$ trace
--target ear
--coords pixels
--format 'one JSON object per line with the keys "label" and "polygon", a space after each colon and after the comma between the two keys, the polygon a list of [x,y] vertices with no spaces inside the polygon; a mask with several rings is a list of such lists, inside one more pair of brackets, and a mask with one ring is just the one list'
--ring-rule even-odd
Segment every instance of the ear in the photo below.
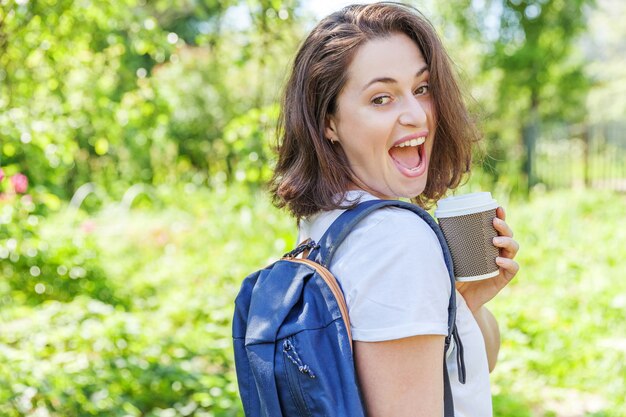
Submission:
{"label": "ear", "polygon": [[336,142],[340,139],[339,138],[337,130],[337,126],[334,115],[329,115],[326,117],[326,121],[324,131],[325,137],[332,142]]}

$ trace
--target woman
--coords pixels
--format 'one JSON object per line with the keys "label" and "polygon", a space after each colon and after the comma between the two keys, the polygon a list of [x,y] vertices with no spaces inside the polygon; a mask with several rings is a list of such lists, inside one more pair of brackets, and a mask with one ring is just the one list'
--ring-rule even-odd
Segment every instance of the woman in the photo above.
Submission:
{"label": "woman", "polygon": [[[350,6],[322,20],[309,35],[298,52],[282,104],[281,139],[272,190],[276,205],[287,208],[300,222],[300,238],[318,239],[344,209],[364,200],[409,198],[426,207],[459,185],[470,166],[471,148],[478,136],[466,110],[448,58],[431,24],[413,8],[394,2]],[[354,229],[337,252],[329,268],[341,283],[349,309],[357,372],[368,416],[441,416],[443,412],[442,358],[447,327],[447,305],[451,289],[442,253],[433,231],[415,215],[403,209],[387,208],[376,211]],[[503,209],[499,207],[494,224],[500,236],[493,241],[502,254],[497,260],[501,274],[489,280],[457,284],[457,327],[463,344],[467,375],[465,384],[459,383],[455,354],[448,354],[447,366],[450,374],[456,416],[492,416],[489,373],[495,364],[500,343],[497,322],[485,306],[516,274],[519,266],[513,260],[518,248],[506,223]]]}

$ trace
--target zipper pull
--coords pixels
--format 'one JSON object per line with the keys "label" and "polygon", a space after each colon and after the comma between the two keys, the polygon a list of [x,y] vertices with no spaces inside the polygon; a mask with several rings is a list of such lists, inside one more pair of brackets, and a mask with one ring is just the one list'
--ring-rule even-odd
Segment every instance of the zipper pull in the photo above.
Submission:
{"label": "zipper pull", "polygon": [[315,249],[319,247],[316,242],[310,239],[307,239],[306,241],[301,244],[291,251],[283,255],[283,258],[294,258],[306,250],[308,250]]}

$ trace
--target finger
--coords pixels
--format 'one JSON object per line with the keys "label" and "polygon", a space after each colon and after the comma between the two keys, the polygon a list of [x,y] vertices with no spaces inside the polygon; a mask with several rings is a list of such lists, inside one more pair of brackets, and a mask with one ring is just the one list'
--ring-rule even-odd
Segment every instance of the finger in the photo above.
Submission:
{"label": "finger", "polygon": [[515,261],[509,258],[501,257],[496,257],[496,263],[505,273],[507,279],[510,280],[516,275],[519,270],[519,264]]}
{"label": "finger", "polygon": [[494,228],[498,231],[500,236],[504,236],[513,237],[513,232],[512,230],[505,221],[499,218],[494,218],[493,222]]}
{"label": "finger", "polygon": [[518,242],[513,239],[509,237],[503,236],[498,236],[493,239],[493,245],[503,250],[503,254],[508,258],[512,258],[516,255],[519,250],[519,246]]}
{"label": "finger", "polygon": [[506,220],[506,213],[504,208],[502,207],[498,207],[496,210],[496,215],[499,219]]}

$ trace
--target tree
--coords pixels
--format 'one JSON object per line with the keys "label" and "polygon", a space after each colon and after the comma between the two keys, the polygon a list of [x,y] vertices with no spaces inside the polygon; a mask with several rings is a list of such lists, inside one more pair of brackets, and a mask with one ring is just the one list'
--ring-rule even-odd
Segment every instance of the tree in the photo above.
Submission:
{"label": "tree", "polygon": [[[258,164],[268,161],[268,155],[224,139],[223,131],[230,122],[250,111],[256,111],[276,101],[288,58],[299,37],[297,1],[244,0],[115,0],[85,4],[74,0],[41,1],[5,0],[0,11],[0,164],[9,176],[24,172],[35,187],[43,187],[66,199],[85,181],[97,182],[113,195],[120,195],[134,182],[160,183],[198,178],[202,181],[213,176],[234,178],[238,169],[232,165],[255,151]],[[234,8],[242,11],[251,23],[239,27],[228,21]]]}
{"label": "tree", "polygon": [[[482,45],[482,70],[490,76],[488,81],[494,83],[495,100],[490,103],[483,103],[488,110],[488,118],[516,126],[517,135],[524,150],[524,160],[522,171],[526,178],[526,189],[534,184],[532,167],[535,142],[543,122],[558,120],[580,121],[584,116],[584,98],[590,84],[584,74],[582,60],[575,49],[577,38],[585,27],[586,13],[595,0],[487,0],[483,1],[465,1],[465,7],[444,8],[444,12],[453,17],[466,37]],[[492,147],[499,148],[495,141],[501,141],[502,125],[487,122],[487,137]]]}

